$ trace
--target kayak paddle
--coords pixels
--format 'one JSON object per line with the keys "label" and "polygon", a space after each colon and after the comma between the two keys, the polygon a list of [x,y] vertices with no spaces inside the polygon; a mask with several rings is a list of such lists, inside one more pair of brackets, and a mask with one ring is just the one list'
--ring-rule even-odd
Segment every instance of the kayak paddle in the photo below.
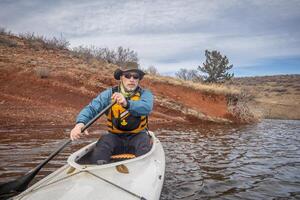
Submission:
{"label": "kayak paddle", "polygon": [[[14,196],[15,193],[18,193],[23,191],[26,190],[29,184],[40,170],[45,165],[60,152],[69,144],[73,141],[69,139],[66,141],[55,151],[46,159],[33,169],[28,172],[23,176],[15,180],[5,183],[1,183],[0,186],[0,198],[2,198]],[[85,125],[81,130],[82,133],[99,118],[112,107],[115,103],[114,101],[113,101]]]}

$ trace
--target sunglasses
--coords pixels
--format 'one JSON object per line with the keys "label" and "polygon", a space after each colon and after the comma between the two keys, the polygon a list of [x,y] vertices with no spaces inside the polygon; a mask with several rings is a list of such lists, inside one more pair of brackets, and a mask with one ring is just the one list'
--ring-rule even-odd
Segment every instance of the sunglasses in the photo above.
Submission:
{"label": "sunglasses", "polygon": [[140,78],[139,74],[125,73],[123,74],[126,79],[131,79],[132,76],[134,78],[132,79],[138,80],[136,79],[140,79]]}

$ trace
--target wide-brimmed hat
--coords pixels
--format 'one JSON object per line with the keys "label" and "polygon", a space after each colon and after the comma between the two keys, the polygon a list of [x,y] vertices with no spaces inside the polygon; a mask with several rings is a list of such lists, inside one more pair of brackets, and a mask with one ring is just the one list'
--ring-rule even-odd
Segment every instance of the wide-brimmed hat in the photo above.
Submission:
{"label": "wide-brimmed hat", "polygon": [[138,68],[138,64],[135,62],[127,62],[124,64],[119,66],[119,68],[115,70],[114,74],[114,78],[117,80],[120,80],[120,76],[125,72],[135,72],[139,74],[140,80],[142,79],[145,74],[143,71]]}

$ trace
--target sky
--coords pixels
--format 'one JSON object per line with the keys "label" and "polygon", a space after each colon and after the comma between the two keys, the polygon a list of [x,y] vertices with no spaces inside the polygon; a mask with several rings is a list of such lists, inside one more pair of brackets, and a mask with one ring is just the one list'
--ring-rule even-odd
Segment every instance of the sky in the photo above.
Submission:
{"label": "sky", "polygon": [[33,32],[38,35],[43,35],[50,38],[62,35],[71,43],[71,47],[82,45],[86,46],[107,47],[111,49],[115,49],[120,46],[131,49],[138,53],[139,63],[144,68],[155,66],[162,75],[173,75],[182,68],[191,69],[196,69],[205,62],[205,50],[217,50],[228,57],[230,64],[233,64],[232,72],[237,76],[255,76],[285,74],[300,74],[300,0],[168,0],[88,0],[84,1],[80,0],[69,1],[65,0],[0,0],[0,26],[15,33],[22,33]]}

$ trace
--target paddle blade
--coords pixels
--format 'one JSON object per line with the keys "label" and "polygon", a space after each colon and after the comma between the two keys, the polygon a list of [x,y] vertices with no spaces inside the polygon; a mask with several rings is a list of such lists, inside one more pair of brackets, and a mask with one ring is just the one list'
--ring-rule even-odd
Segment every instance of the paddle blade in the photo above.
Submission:
{"label": "paddle blade", "polygon": [[37,171],[32,171],[34,172],[30,172],[23,176],[13,181],[12,181],[5,183],[0,184],[0,193],[1,197],[3,195],[15,193],[21,192],[27,189],[28,186],[31,181],[34,177],[36,175]]}

